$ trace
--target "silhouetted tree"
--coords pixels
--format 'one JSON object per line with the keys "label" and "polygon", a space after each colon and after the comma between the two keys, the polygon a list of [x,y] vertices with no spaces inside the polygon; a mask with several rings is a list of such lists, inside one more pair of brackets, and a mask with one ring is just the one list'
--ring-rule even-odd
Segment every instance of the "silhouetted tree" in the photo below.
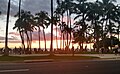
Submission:
{"label": "silhouetted tree", "polygon": [[[45,44],[45,51],[47,48],[46,47],[46,43],[45,30],[44,29],[48,27],[50,24],[50,19],[47,12],[43,11],[38,12],[40,13],[36,13],[36,19],[37,21],[36,22],[40,33],[40,27],[44,28],[43,29],[43,33]],[[40,34],[39,36],[39,40],[40,40]],[[40,43],[41,42],[39,42],[39,43]],[[40,48],[40,45],[39,46]]]}
{"label": "silhouetted tree", "polygon": [[51,39],[50,52],[51,57],[53,54],[53,11],[54,13],[53,8],[53,0],[51,0]]}
{"label": "silhouetted tree", "polygon": [[[65,24],[68,25],[68,28],[71,28],[71,16],[74,11],[74,9],[75,5],[74,0],[57,0],[58,7],[56,8],[58,9],[62,12],[58,12],[63,15],[64,14],[66,14],[67,18],[67,20]],[[64,35],[63,33],[63,39],[65,35],[66,37],[66,41],[67,39],[66,45],[68,48],[71,42],[72,35],[71,34],[71,30],[69,30],[69,32],[66,30],[66,34]],[[67,29],[67,28],[62,27],[65,29]],[[61,23],[61,25],[62,25],[62,24]],[[63,40],[63,42],[64,42],[64,41]]]}
{"label": "silhouetted tree", "polygon": [[[16,20],[15,25],[13,28],[13,29],[18,28],[16,29],[21,30],[19,31],[26,34],[27,42],[27,46],[28,52],[30,47],[30,51],[31,49],[31,41],[32,43],[31,38],[32,40],[31,36],[33,36],[29,34],[32,34],[27,32],[32,32],[34,30],[34,26],[35,22],[34,21],[34,17],[31,13],[30,11],[23,11],[22,9],[21,14],[20,16],[22,16]],[[16,16],[17,16],[17,15],[16,14]]]}
{"label": "silhouetted tree", "polygon": [[[117,1],[115,0],[101,0],[103,1],[98,1],[100,5],[101,9],[102,7],[102,13],[104,14],[101,15],[102,19],[101,18],[103,29],[103,34],[102,38],[103,40],[108,33],[110,34],[110,39],[114,31],[114,27],[116,27],[115,24],[116,23],[118,23],[116,21],[119,17],[117,11],[116,5],[113,3]],[[112,46],[112,42],[111,40],[111,44]],[[112,47],[111,48],[112,50]]]}
{"label": "silhouetted tree", "polygon": [[[118,38],[112,36],[111,38],[106,38],[95,43],[94,42],[93,48],[97,48],[98,45],[101,49],[103,47],[107,50],[104,51],[110,50],[107,48],[111,47],[115,47],[115,45],[118,45],[119,47],[120,43],[120,42]],[[111,39],[113,42],[111,46]],[[105,46],[103,46],[103,45],[104,45]]]}
{"label": "silhouetted tree", "polygon": [[[100,20],[99,22],[100,17],[102,14],[101,9],[97,1],[95,2],[89,2],[88,5],[89,9],[88,7],[87,17],[87,21],[90,22],[90,26],[91,30],[93,33],[91,33],[91,37],[92,35],[94,39],[94,42],[98,42],[99,40],[102,36],[102,30],[103,30],[101,25],[100,24]],[[99,47],[97,47],[97,51],[99,51]]]}
{"label": "silhouetted tree", "polygon": [[[78,33],[78,35],[77,36],[78,38],[77,39],[79,39],[79,37],[82,39],[80,40],[79,44],[82,50],[83,49],[83,44],[85,39],[85,32],[86,32],[88,24],[86,24],[86,19],[88,15],[87,15],[88,9],[90,8],[88,6],[87,0],[76,0],[78,2],[76,3],[76,7],[75,7],[75,14],[78,15],[74,19],[79,19],[79,21],[76,21],[76,23],[75,24],[78,28],[77,28],[78,29],[77,32],[74,32],[74,33]],[[76,35],[74,34],[74,38]],[[78,36],[80,36],[78,37]],[[79,32],[79,33],[78,33]],[[75,39],[76,39],[76,38]]]}
{"label": "silhouetted tree", "polygon": [[8,42],[8,28],[9,22],[10,10],[10,6],[11,0],[9,0],[8,3],[8,4],[7,17],[6,27],[6,31],[5,42],[5,48],[4,55],[8,56],[9,55]]}
{"label": "silhouetted tree", "polygon": [[[18,29],[21,39],[23,49],[25,50],[24,37],[24,33],[20,31],[20,28],[18,28]],[[21,0],[19,0],[19,10],[18,17],[21,18]]]}
{"label": "silhouetted tree", "polygon": [[58,35],[57,37],[58,31],[58,24],[60,24],[60,16],[58,12],[56,11],[54,12],[53,23],[56,27],[56,46],[58,50],[58,37],[57,39]]}

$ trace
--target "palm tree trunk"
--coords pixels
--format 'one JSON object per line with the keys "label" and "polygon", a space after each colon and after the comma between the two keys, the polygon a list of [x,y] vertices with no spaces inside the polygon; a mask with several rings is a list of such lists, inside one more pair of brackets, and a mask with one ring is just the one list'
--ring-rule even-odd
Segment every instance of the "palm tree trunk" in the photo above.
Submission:
{"label": "palm tree trunk", "polygon": [[45,51],[47,51],[46,46],[46,41],[45,32],[43,28],[43,31],[44,38],[45,46]]}
{"label": "palm tree trunk", "polygon": [[118,41],[120,37],[119,34],[120,34],[119,31],[120,30],[118,25]]}
{"label": "palm tree trunk", "polygon": [[[60,43],[60,48],[62,49],[63,48],[64,50],[64,47],[62,47],[62,39],[63,35],[61,30],[61,32]],[[63,19],[63,13],[62,15],[62,22],[60,28],[62,31]]]}
{"label": "palm tree trunk", "polygon": [[[102,27],[102,41],[104,38],[104,22],[105,24],[106,26],[107,24],[107,19],[105,23],[105,20],[103,20]],[[104,43],[105,43],[103,40],[103,46],[104,48]],[[104,16],[103,18],[105,18]]]}
{"label": "palm tree trunk", "polygon": [[58,45],[57,34],[57,24],[56,26],[56,49],[58,49]]}
{"label": "palm tree trunk", "polygon": [[[24,34],[23,36],[21,31],[20,33],[20,28],[19,30],[18,28],[21,39],[22,43],[22,48],[25,50],[24,38]],[[21,18],[21,0],[19,0],[19,18]]]}
{"label": "palm tree trunk", "polygon": [[64,34],[65,33],[61,33],[63,34],[63,51],[64,49],[65,41]]}
{"label": "palm tree trunk", "polygon": [[[67,25],[69,28],[69,13],[67,9]],[[68,30],[67,33],[67,45],[65,46],[69,47],[68,44],[68,38],[69,40],[68,35]]]}
{"label": "palm tree trunk", "polygon": [[24,38],[24,36],[22,32],[21,33],[19,28],[19,33],[21,38],[22,46],[23,49],[25,50]]}
{"label": "palm tree trunk", "polygon": [[71,25],[71,17],[69,13],[70,23],[70,36],[69,47],[71,43],[71,37],[72,39],[71,32],[72,34]]}
{"label": "palm tree trunk", "polygon": [[51,0],[51,21],[52,19],[51,24],[51,41],[50,52],[51,57],[53,54],[53,0]]}
{"label": "palm tree trunk", "polygon": [[6,36],[5,41],[5,48],[4,55],[8,56],[9,55],[8,44],[8,29],[9,21],[10,9],[10,1],[12,0],[9,0],[8,5],[7,16],[6,29],[6,34],[5,38]]}
{"label": "palm tree trunk", "polygon": [[38,27],[38,31],[39,39],[39,49],[41,49],[41,45],[40,38],[41,37],[40,32],[40,27]]}
{"label": "palm tree trunk", "polygon": [[32,32],[30,30],[30,53],[32,53]]}
{"label": "palm tree trunk", "polygon": [[62,33],[61,31],[60,42],[60,49],[62,49]]}
{"label": "palm tree trunk", "polygon": [[[24,40],[24,32],[21,32],[22,35],[23,48],[24,48],[24,51],[25,51],[25,40]],[[24,53],[25,53],[25,52]]]}
{"label": "palm tree trunk", "polygon": [[29,53],[30,43],[29,35],[28,34],[26,30],[25,34],[26,32],[27,42],[27,53],[26,51],[27,55]]}
{"label": "palm tree trunk", "polygon": [[19,0],[19,19],[21,17],[20,12],[21,14],[21,0]]}
{"label": "palm tree trunk", "polygon": [[110,22],[111,22],[109,18],[110,30],[110,35],[111,43],[110,50],[112,50],[112,43],[113,45],[112,36],[112,27]]}
{"label": "palm tree trunk", "polygon": [[[85,11],[84,13],[85,10],[84,9],[83,7],[83,13],[82,18],[82,24],[85,25],[85,16],[84,18],[85,15]],[[83,49],[83,43],[84,41],[82,39],[82,51]],[[82,33],[82,37],[84,37],[84,33]],[[83,6],[84,7],[84,1],[84,0],[83,1]]]}

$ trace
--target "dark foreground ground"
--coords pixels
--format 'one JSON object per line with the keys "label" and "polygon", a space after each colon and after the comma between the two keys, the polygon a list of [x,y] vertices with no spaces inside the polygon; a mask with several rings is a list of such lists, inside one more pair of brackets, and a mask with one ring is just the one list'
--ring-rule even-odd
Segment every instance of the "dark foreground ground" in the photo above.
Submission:
{"label": "dark foreground ground", "polygon": [[82,60],[84,61],[80,60],[75,60],[77,61],[66,61],[46,62],[29,63],[0,63],[0,74],[120,74],[120,61],[118,60],[110,60],[112,61],[106,60]]}

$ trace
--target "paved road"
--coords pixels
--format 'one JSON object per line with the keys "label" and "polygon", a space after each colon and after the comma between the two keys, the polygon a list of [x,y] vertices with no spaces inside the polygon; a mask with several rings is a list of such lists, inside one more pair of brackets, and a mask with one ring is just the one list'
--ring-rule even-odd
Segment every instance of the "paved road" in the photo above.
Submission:
{"label": "paved road", "polygon": [[112,61],[104,60],[91,60],[85,61],[85,60],[83,61],[63,61],[59,62],[61,61],[57,62],[45,62],[29,63],[0,63],[0,74],[120,74],[120,61],[118,60],[110,60]]}

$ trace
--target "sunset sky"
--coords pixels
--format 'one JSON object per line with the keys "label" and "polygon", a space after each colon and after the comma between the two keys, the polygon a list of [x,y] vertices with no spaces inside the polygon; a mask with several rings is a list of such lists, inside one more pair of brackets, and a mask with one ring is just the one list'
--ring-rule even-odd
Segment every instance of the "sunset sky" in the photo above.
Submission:
{"label": "sunset sky", "polygon": [[[17,47],[21,45],[20,43],[20,39],[19,34],[16,30],[13,30],[13,27],[15,22],[17,18],[14,17],[14,16],[18,11],[18,0],[11,0],[12,3],[11,4],[10,20],[9,25],[9,36],[8,34],[9,38],[9,47],[15,48],[14,47],[16,46]],[[50,15],[50,0],[22,0],[22,9],[31,11],[33,14],[42,10],[44,10],[48,12]],[[2,13],[2,15],[0,15],[0,48],[3,47],[4,47],[5,35],[6,18],[7,4],[7,0],[0,0],[0,10]],[[37,31],[34,31],[33,34],[33,48],[36,47],[38,47],[38,40]],[[51,32],[50,26],[49,28],[45,30],[46,34],[46,37],[48,41],[47,42],[47,48],[51,47],[50,46],[50,40],[49,42],[50,38],[50,33],[51,35],[50,30]],[[44,49],[44,44],[43,39],[42,37],[42,45],[41,45]],[[54,49],[56,45],[55,41],[54,40],[53,46],[54,44]],[[54,8],[56,7],[56,3],[54,1]],[[117,0],[117,3],[120,3],[120,0]],[[54,36],[55,38],[55,34],[54,32]],[[53,0],[55,1],[57,0]],[[93,0],[89,0],[91,1]],[[59,40],[58,42],[60,42]],[[59,36],[59,33],[58,34]]]}

